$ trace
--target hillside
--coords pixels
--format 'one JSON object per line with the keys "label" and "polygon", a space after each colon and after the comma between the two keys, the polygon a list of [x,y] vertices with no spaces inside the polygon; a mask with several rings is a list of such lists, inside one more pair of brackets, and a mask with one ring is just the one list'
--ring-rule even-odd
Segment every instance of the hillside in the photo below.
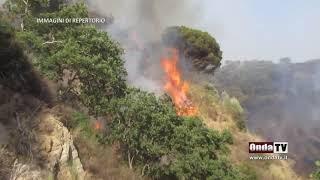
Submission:
{"label": "hillside", "polygon": [[[71,136],[67,129],[59,122],[53,114],[49,112],[49,107],[52,105],[53,97],[46,82],[40,77],[28,60],[28,59],[10,31],[10,27],[1,22],[0,31],[0,51],[1,65],[0,92],[1,96],[0,107],[0,125],[1,129],[0,140],[0,179],[44,179],[52,177],[58,177],[61,179],[68,177],[74,172],[80,175],[84,173],[80,160],[73,144]],[[69,166],[69,162],[73,164]]]}
{"label": "hillside", "polygon": [[204,120],[205,124],[210,128],[221,130],[227,129],[231,131],[234,138],[233,143],[230,147],[231,151],[230,158],[233,163],[242,165],[243,168],[248,168],[251,175],[246,178],[251,179],[266,179],[264,180],[273,179],[303,179],[294,172],[292,168],[294,161],[290,160],[257,161],[249,160],[248,147],[248,142],[253,141],[264,141],[264,138],[256,134],[250,133],[245,129],[241,128],[245,122],[245,117],[242,111],[243,111],[237,100],[229,96],[225,93],[221,93],[212,86],[212,84],[205,82],[199,84],[199,80],[198,77],[196,83],[192,86],[191,91],[193,101],[199,106],[200,111],[200,115]]}
{"label": "hillside", "polygon": [[220,89],[224,89],[233,96],[237,97],[244,106],[247,111],[248,119],[247,125],[249,130],[264,137],[269,140],[288,141],[290,146],[291,157],[297,161],[295,168],[300,172],[310,172],[315,162],[320,155],[319,147],[320,143],[319,135],[320,131],[319,127],[320,123],[319,118],[320,97],[319,80],[320,60],[314,60],[303,63],[292,63],[285,61],[278,63],[274,63],[266,61],[230,62],[225,65],[215,74],[214,81]]}
{"label": "hillside", "polygon": [[[117,41],[107,32],[91,24],[40,24],[36,22],[35,17],[51,18],[56,17],[79,18],[89,18],[90,14],[85,3],[67,4],[58,1],[59,7],[45,1],[30,1],[27,7],[22,1],[8,0],[6,14],[1,14],[0,44],[1,70],[0,79],[2,99],[0,103],[0,128],[1,132],[0,143],[0,179],[7,179],[172,179],[237,179],[241,180],[270,179],[303,179],[292,170],[292,161],[249,161],[248,142],[262,140],[263,138],[247,132],[244,109],[238,100],[222,90],[216,90],[215,85],[210,83],[208,79],[212,77],[211,73],[220,66],[222,51],[213,37],[205,32],[185,27],[180,27],[187,38],[183,44],[187,45],[186,49],[177,47],[174,43],[168,47],[158,41],[153,48],[159,52],[153,57],[153,50],[134,47],[134,51],[142,50],[149,53],[149,63],[158,57],[156,69],[161,71],[162,90],[161,94],[143,90],[128,81],[130,74],[127,61],[128,49]],[[196,68],[184,74],[188,70],[179,67],[189,59]],[[15,22],[8,21],[11,17]],[[131,42],[137,46],[138,42]],[[187,55],[186,59],[180,57]]]}
{"label": "hillside", "polygon": [[[95,138],[88,139],[84,134],[78,132],[82,130],[80,125],[71,127],[64,123],[72,121],[77,110],[62,102],[58,99],[56,90],[57,84],[53,81],[48,81],[46,76],[41,76],[31,63],[20,43],[18,43],[12,28],[1,16],[0,33],[0,54],[1,64],[0,93],[1,97],[0,106],[0,179],[32,180],[55,179],[105,179],[104,177],[119,179],[141,179],[139,176],[120,162],[119,158],[113,150],[111,146],[104,147],[96,142]],[[89,124],[85,127],[93,130],[93,124]],[[86,119],[88,123],[90,119]]]}

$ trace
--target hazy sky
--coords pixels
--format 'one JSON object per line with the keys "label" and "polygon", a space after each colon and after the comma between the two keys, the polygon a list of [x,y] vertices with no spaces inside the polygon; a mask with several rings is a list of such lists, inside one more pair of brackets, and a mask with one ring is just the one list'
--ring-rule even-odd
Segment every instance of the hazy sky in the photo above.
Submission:
{"label": "hazy sky", "polygon": [[203,0],[203,19],[199,26],[213,34],[220,43],[224,54],[224,59],[265,59],[276,60],[282,57],[288,56],[297,61],[315,58],[320,58],[320,51],[318,44],[320,41],[320,1],[318,0],[226,0]]}
{"label": "hazy sky", "polygon": [[[318,44],[320,41],[320,0],[185,0],[186,4],[191,4],[193,9],[184,13],[190,12],[194,14],[185,16],[193,19],[191,24],[185,23],[188,21],[175,22],[171,22],[176,24],[178,23],[195,26],[210,32],[219,42],[224,53],[224,59],[243,60],[259,59],[276,60],[282,57],[290,56],[293,60],[298,61],[315,58],[320,58],[320,49]],[[117,0],[112,1],[108,0],[109,3],[117,2]],[[123,11],[123,16],[127,11]],[[196,16],[197,21],[193,21]],[[0,3],[4,1],[0,0]],[[165,8],[163,11],[166,12]]]}

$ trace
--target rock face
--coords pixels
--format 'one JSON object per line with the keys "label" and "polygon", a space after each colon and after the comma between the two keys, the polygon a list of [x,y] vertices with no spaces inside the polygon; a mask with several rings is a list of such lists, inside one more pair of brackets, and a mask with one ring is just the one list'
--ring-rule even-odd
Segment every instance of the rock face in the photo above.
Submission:
{"label": "rock face", "polygon": [[37,120],[37,124],[33,131],[34,131],[35,135],[35,141],[32,147],[33,161],[30,163],[21,163],[16,161],[13,168],[11,179],[15,180],[30,179],[62,179],[60,180],[69,179],[82,179],[85,175],[81,162],[78,156],[78,153],[73,143],[73,140],[71,135],[67,128],[55,117],[49,113],[42,113]]}
{"label": "rock face", "polygon": [[47,161],[47,168],[52,171],[58,170],[55,168],[61,169],[65,166],[72,165],[76,172],[83,173],[83,168],[79,158],[78,153],[73,143],[72,137],[67,128],[65,128],[61,122],[55,119],[56,118],[49,114],[44,114],[38,127],[39,136],[38,136],[37,140],[40,146],[39,151],[39,155]]}
{"label": "rock face", "polygon": [[42,178],[45,178],[49,173],[46,175],[44,171],[34,165],[30,164],[26,164],[20,163],[16,160],[13,166],[11,177],[10,179],[13,180],[42,180]]}

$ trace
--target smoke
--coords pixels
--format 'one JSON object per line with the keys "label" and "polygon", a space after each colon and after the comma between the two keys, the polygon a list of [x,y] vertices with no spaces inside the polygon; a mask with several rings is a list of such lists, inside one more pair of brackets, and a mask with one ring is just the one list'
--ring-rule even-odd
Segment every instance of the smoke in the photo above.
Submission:
{"label": "smoke", "polygon": [[[124,60],[128,74],[128,83],[147,91],[162,92],[160,61],[161,55],[161,34],[166,27],[174,25],[184,25],[208,31],[220,42],[225,57],[232,59],[272,59],[291,55],[291,57],[308,58],[319,54],[314,43],[320,37],[314,32],[320,28],[313,28],[313,21],[318,15],[312,14],[307,16],[308,9],[297,12],[292,4],[288,12],[283,11],[291,2],[287,4],[283,3],[279,6],[269,1],[261,4],[244,1],[227,1],[205,0],[201,1],[191,0],[97,0],[95,1],[88,1],[89,7],[103,16],[114,15],[114,24],[105,29],[125,48]],[[262,135],[268,139],[288,141],[297,162],[298,168],[305,170],[319,153],[320,144],[319,133],[320,101],[319,97],[320,83],[320,65],[312,75],[308,74],[308,68],[303,65],[288,66],[261,64],[251,64],[247,63],[238,71],[232,67],[225,73],[221,73],[221,79],[232,85],[231,89],[237,89],[241,88],[255,91],[255,87],[262,94],[247,94],[250,99],[244,104],[250,113],[248,125],[249,129]],[[299,23],[292,23],[298,16]],[[259,72],[267,68],[271,72]],[[305,145],[300,145],[307,142],[312,142]],[[214,76],[219,76],[219,72]],[[281,24],[278,19],[282,20]]]}
{"label": "smoke", "polygon": [[248,117],[247,126],[250,131],[260,135],[269,141],[287,141],[289,144],[289,157],[295,160],[295,169],[302,174],[306,174],[312,170],[315,161],[320,155],[320,90],[319,86],[320,78],[320,60],[315,60],[302,63],[275,63],[264,61],[230,62],[222,67],[215,74],[214,79],[214,83],[219,86],[220,90],[225,90],[232,95],[242,99],[242,104],[248,112]]}
{"label": "smoke", "polygon": [[163,47],[161,43],[161,37],[163,30],[167,27],[175,25],[185,25],[192,26],[196,24],[202,15],[199,10],[202,4],[195,0],[177,0],[173,1],[169,0],[129,0],[131,1],[123,0],[99,0],[95,1],[88,1],[89,7],[95,12],[104,16],[114,16],[114,23],[106,28],[113,38],[118,41],[125,50],[124,58],[125,60],[125,64],[128,74],[128,82],[132,85],[141,88],[141,89],[158,93],[162,92],[162,84],[161,80],[162,74],[160,63]]}
{"label": "smoke", "polygon": [[110,15],[112,14],[115,18],[115,24],[118,26],[123,28],[128,27],[134,27],[137,32],[143,33],[144,40],[155,40],[153,39],[158,38],[164,28],[168,26],[175,25],[191,25],[196,23],[203,15],[199,10],[202,4],[197,1],[193,0],[177,0],[173,1],[169,0],[164,0],[160,1],[154,0],[116,0],[118,1],[110,0],[97,0],[95,1],[88,1],[89,6],[98,12],[104,15]]}

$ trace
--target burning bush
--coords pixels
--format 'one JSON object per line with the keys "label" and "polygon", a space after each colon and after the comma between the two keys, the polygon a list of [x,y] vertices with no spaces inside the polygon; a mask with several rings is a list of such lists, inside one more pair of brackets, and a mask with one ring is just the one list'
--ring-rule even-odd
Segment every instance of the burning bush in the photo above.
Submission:
{"label": "burning bush", "polygon": [[166,92],[170,95],[175,105],[177,112],[178,115],[187,116],[192,116],[196,115],[197,111],[197,108],[193,105],[191,101],[187,96],[187,94],[189,90],[189,84],[185,81],[183,81],[181,73],[179,68],[178,67],[179,55],[178,50],[172,48],[167,50],[170,55],[167,56],[169,57],[163,57],[161,60],[162,66],[164,70],[166,75],[164,88]]}
{"label": "burning bush", "polygon": [[125,97],[114,102],[112,112],[113,116],[113,120],[110,125],[112,141],[120,142],[122,151],[127,159],[130,167],[137,165],[143,167],[143,174],[147,174],[157,178],[188,179],[192,178],[203,179],[210,177],[214,179],[237,179],[237,174],[233,167],[222,157],[227,151],[226,144],[231,143],[232,139],[230,133],[226,132],[222,133],[206,128],[202,121],[194,117],[182,117],[177,115],[171,103],[163,99],[158,99],[152,94],[136,90],[132,90]]}
{"label": "burning bush", "polygon": [[167,28],[167,29],[163,35],[163,42],[169,46],[177,47],[189,59],[190,59],[192,64],[195,69],[207,72],[212,72],[221,65],[222,56],[222,52],[219,45],[213,37],[209,33],[194,29],[189,28],[184,26],[176,27],[171,27]]}

